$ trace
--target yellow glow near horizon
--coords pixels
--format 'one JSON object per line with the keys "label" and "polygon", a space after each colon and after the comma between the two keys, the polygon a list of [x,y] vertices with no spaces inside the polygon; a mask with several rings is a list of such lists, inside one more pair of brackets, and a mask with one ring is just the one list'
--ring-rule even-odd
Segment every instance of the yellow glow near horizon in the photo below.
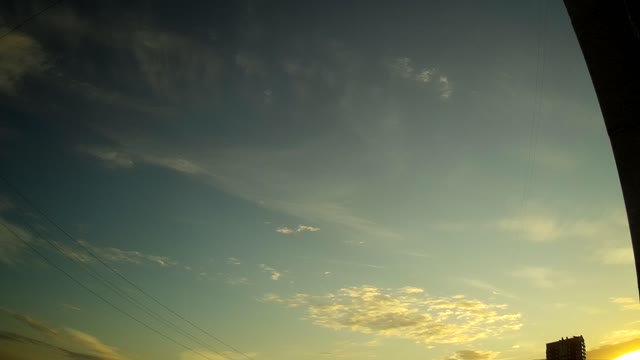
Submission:
{"label": "yellow glow near horizon", "polygon": [[626,354],[615,359],[616,360],[640,360],[640,350],[636,350],[636,351]]}

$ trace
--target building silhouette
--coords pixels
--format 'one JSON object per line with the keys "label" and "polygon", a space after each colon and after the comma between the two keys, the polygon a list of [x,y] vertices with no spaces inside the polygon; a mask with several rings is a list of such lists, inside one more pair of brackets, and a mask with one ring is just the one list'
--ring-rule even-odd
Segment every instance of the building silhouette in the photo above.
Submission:
{"label": "building silhouette", "polygon": [[586,350],[584,338],[581,336],[575,336],[570,338],[563,338],[559,341],[548,343],[546,345],[546,360],[586,360]]}

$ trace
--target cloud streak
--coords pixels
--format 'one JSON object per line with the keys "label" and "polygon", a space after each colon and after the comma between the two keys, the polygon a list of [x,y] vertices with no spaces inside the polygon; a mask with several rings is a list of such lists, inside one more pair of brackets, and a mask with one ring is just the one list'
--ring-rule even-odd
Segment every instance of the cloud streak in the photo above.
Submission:
{"label": "cloud streak", "polygon": [[383,337],[407,339],[423,343],[453,344],[468,343],[481,339],[521,329],[520,314],[514,313],[505,313],[507,306],[502,304],[489,304],[473,299],[468,299],[463,296],[449,297],[437,297],[412,290],[418,288],[385,289],[369,286],[341,288],[337,292],[324,295],[298,294],[285,298],[275,294],[268,294],[263,297],[263,301],[284,304],[293,309],[303,309],[306,313],[306,318],[317,325],[336,330],[346,330]]}
{"label": "cloud streak", "polygon": [[39,333],[51,339],[63,342],[70,346],[82,348],[86,353],[71,351],[61,347],[54,346],[45,342],[8,332],[0,332],[0,340],[19,342],[34,345],[45,347],[60,351],[70,359],[121,360],[127,359],[117,351],[117,349],[104,343],[94,336],[78,330],[70,328],[58,329],[50,327],[43,322],[35,319],[27,315],[18,313],[5,309],[0,309],[6,314],[16,320],[28,326]]}
{"label": "cloud streak", "polygon": [[[145,263],[157,265],[163,267],[172,267],[178,265],[178,262],[168,257],[142,253],[143,252],[123,250],[113,247],[99,247],[83,240],[78,240],[81,244],[95,254],[104,261],[114,263],[144,264]],[[74,260],[86,263],[96,260],[90,254],[83,249],[76,247],[72,247],[61,243],[57,243],[64,255]]]}
{"label": "cloud streak", "polygon": [[298,225],[296,229],[289,227],[285,226],[277,228],[275,231],[278,233],[285,235],[290,235],[295,233],[308,232],[316,232],[321,231],[319,227],[310,226],[300,224],[302,225]]}

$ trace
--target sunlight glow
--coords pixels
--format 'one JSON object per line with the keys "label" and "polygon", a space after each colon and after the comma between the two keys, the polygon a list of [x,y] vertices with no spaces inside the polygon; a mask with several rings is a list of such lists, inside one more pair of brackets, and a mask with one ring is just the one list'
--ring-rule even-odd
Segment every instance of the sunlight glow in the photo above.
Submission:
{"label": "sunlight glow", "polygon": [[640,350],[638,350],[624,355],[615,359],[616,360],[640,360]]}

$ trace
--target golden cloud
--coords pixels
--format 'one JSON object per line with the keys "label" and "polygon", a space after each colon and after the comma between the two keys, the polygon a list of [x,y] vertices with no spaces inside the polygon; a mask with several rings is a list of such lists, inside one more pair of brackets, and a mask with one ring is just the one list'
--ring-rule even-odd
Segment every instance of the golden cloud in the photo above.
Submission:
{"label": "golden cloud", "polygon": [[287,298],[272,294],[266,295],[262,301],[287,304],[287,307],[305,309],[308,319],[317,325],[337,330],[347,330],[384,337],[399,338],[425,343],[468,343],[480,339],[498,335],[508,331],[515,331],[521,329],[520,314],[514,313],[505,313],[506,304],[488,304],[475,299],[469,299],[461,295],[450,297],[438,297],[415,291],[406,290],[418,288],[383,289],[371,286],[341,288],[338,292],[321,295],[297,294]]}

